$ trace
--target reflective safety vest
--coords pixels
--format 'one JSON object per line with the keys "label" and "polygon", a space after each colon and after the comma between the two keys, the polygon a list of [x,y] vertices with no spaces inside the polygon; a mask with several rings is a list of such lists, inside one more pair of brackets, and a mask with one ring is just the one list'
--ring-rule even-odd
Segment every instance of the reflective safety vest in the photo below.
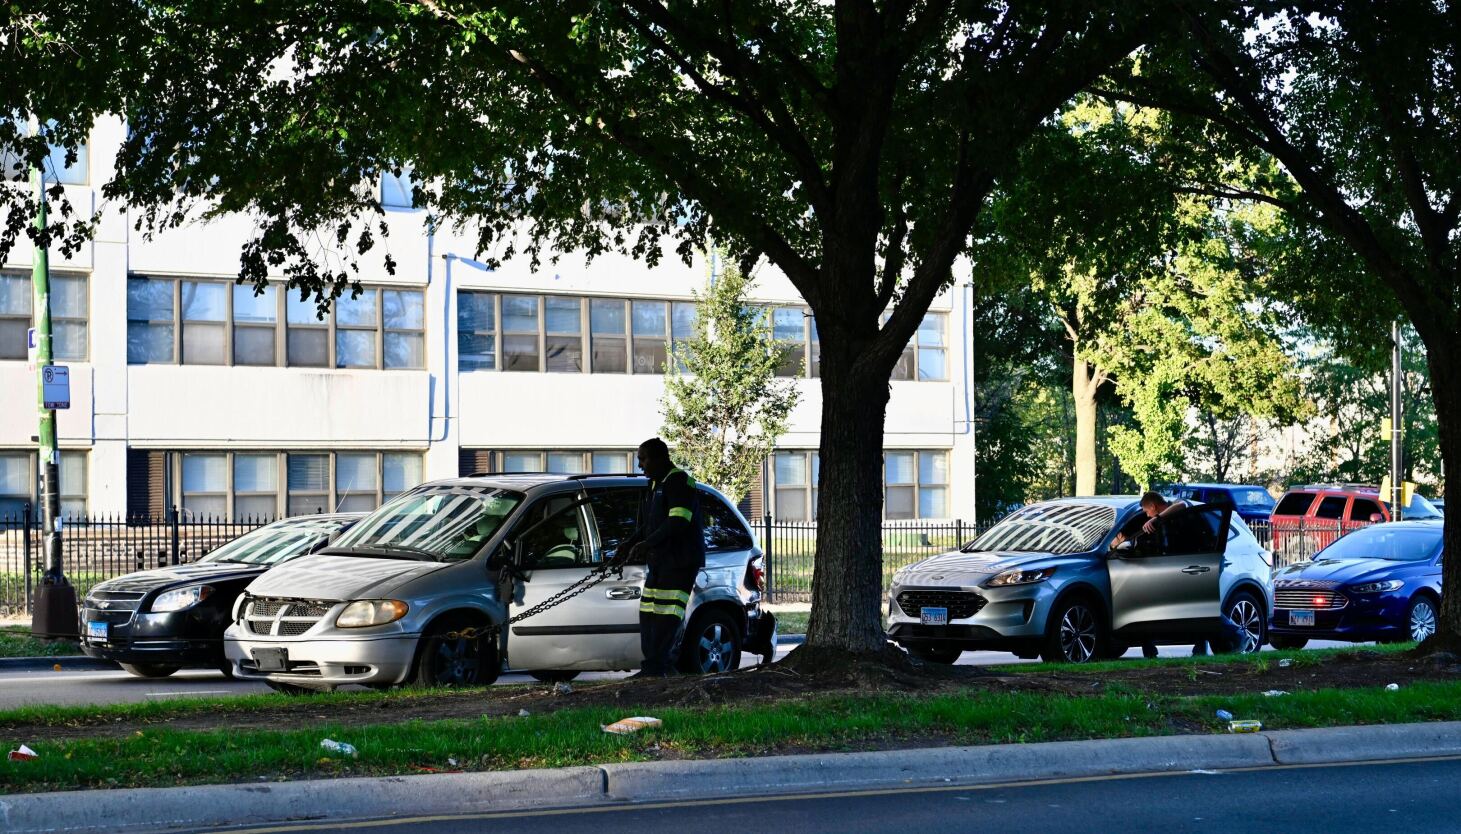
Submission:
{"label": "reflective safety vest", "polygon": [[667,539],[653,548],[649,560],[650,567],[666,570],[703,568],[705,561],[703,528],[704,524],[699,491],[689,473],[679,468],[675,468],[661,481],[651,481],[651,491],[641,512],[641,528],[648,537],[672,518],[679,518],[689,523],[678,529],[671,528]]}

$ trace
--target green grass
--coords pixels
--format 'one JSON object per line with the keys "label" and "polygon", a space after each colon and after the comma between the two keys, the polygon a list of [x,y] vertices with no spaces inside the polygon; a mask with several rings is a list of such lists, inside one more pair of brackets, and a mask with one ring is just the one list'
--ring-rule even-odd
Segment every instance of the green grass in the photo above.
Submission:
{"label": "green grass", "polygon": [[[0,762],[0,790],[21,791],[190,784],[335,775],[387,775],[451,769],[517,769],[653,759],[667,753],[681,757],[747,756],[796,749],[854,749],[870,743],[1007,743],[1224,731],[1213,711],[1226,708],[1240,718],[1259,718],[1267,729],[1461,719],[1461,683],[1422,683],[1392,693],[1379,688],[1301,692],[1280,699],[1251,695],[1182,698],[1123,693],[1072,699],[1063,695],[972,692],[931,696],[826,696],[773,705],[726,706],[700,709],[667,708],[650,711],[665,722],[661,729],[626,737],[603,734],[600,725],[640,711],[631,709],[583,708],[536,716],[344,727],[326,723],[306,729],[270,731],[144,731],[128,737],[49,743],[41,739],[4,739],[28,743],[41,757],[30,762]],[[360,751],[358,760],[344,760],[323,755],[318,743],[326,737],[351,743]]]}
{"label": "green grass", "polygon": [[49,641],[31,637],[29,633],[31,627],[24,625],[0,626],[0,658],[29,657],[52,657],[73,656],[81,654],[77,643],[73,641]]}
{"label": "green grass", "polygon": [[810,612],[806,611],[787,611],[776,613],[777,625],[779,634],[799,634],[803,635],[806,633]]}

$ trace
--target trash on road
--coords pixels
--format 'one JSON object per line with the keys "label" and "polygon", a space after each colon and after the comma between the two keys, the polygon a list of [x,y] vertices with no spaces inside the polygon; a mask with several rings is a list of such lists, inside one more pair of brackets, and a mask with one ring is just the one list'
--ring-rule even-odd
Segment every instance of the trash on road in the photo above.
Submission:
{"label": "trash on road", "polygon": [[1224,709],[1220,709],[1215,712],[1215,716],[1220,720],[1225,721],[1232,721],[1234,717],[1232,713]]}
{"label": "trash on road", "polygon": [[37,759],[39,755],[33,750],[22,743],[18,749],[10,751],[8,755],[8,760],[13,761],[25,761]]}
{"label": "trash on road", "polygon": [[1249,719],[1247,720],[1234,720],[1229,722],[1228,728],[1231,733],[1254,733],[1262,730],[1262,721]]}
{"label": "trash on road", "polygon": [[352,758],[358,758],[358,751],[353,745],[326,738],[320,742],[320,747],[330,752],[335,754]]}
{"label": "trash on road", "polygon": [[1384,688],[1388,691],[1398,691],[1400,688],[1398,684],[1394,683],[1390,683]]}
{"label": "trash on road", "polygon": [[1278,664],[1280,668],[1287,668],[1292,667],[1293,663],[1292,659],[1284,658],[1285,659],[1280,659]]}
{"label": "trash on road", "polygon": [[573,688],[568,682],[557,682],[554,687],[554,691],[555,695],[567,695],[572,694]]}
{"label": "trash on road", "polygon": [[53,666],[53,671],[59,672],[62,671],[62,665],[59,663],[55,663]]}
{"label": "trash on road", "polygon": [[602,725],[601,729],[606,733],[621,735],[629,735],[645,729],[658,727],[662,725],[661,719],[651,717],[631,717],[606,725]]}
{"label": "trash on road", "polygon": [[1288,691],[1276,689],[1273,689],[1262,692],[1265,697],[1279,697],[1291,694]]}

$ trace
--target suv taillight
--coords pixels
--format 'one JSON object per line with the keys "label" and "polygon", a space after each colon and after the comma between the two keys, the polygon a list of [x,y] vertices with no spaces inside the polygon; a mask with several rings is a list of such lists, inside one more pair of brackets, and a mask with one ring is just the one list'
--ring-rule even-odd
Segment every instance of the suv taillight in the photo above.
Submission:
{"label": "suv taillight", "polygon": [[745,581],[745,586],[749,589],[764,593],[765,591],[765,575],[762,558],[757,558],[748,563]]}

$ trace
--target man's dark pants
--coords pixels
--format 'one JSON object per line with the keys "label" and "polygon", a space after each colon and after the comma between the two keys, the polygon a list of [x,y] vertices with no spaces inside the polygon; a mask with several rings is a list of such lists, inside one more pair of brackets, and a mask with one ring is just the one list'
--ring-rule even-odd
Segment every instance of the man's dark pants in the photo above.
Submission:
{"label": "man's dark pants", "polygon": [[645,584],[640,607],[640,627],[641,647],[644,659],[641,668],[642,673],[650,675],[666,675],[674,671],[676,641],[683,621],[698,568],[663,568],[651,567]]}

